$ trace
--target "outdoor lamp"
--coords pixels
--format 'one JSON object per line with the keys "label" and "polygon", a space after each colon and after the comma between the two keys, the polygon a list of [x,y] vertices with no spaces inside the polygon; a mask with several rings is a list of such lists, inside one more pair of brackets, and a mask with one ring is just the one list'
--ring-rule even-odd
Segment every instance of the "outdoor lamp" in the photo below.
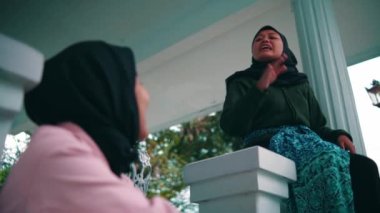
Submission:
{"label": "outdoor lamp", "polygon": [[372,83],[372,87],[370,88],[366,88],[367,91],[372,102],[374,106],[380,107],[380,82],[376,80],[373,80]]}

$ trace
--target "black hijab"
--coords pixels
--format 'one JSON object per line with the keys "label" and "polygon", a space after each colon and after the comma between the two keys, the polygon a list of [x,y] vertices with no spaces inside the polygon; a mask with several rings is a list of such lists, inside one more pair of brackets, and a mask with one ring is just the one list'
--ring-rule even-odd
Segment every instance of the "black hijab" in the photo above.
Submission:
{"label": "black hijab", "polygon": [[139,129],[137,104],[135,94],[135,82],[136,74],[134,57],[130,48],[111,45],[100,41],[88,41],[72,45],[45,62],[42,81],[36,88],[26,94],[25,99],[25,107],[28,115],[37,125],[48,124],[58,124],[64,122],[72,122],[77,124],[85,130],[95,141],[105,155],[112,170],[117,175],[129,171],[129,164],[137,158],[136,145]]}
{"label": "black hijab", "polygon": [[[283,73],[277,77],[276,81],[273,82],[272,85],[277,86],[285,86],[297,84],[307,81],[307,76],[304,74],[299,72],[296,66],[298,62],[293,52],[290,49],[286,37],[274,28],[268,25],[261,28],[255,35],[252,42],[252,44],[261,31],[268,30],[273,30],[279,34],[283,43],[283,51],[289,58],[284,62],[287,68],[286,72]],[[252,63],[250,67],[243,71],[240,71],[235,73],[227,79],[227,83],[236,78],[242,76],[252,77],[257,80],[261,77],[268,63],[255,60],[252,56]]]}

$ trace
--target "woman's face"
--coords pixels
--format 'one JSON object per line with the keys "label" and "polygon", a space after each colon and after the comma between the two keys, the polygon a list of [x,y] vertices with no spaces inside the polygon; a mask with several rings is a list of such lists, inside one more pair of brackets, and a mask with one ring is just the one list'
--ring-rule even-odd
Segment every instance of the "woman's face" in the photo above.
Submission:
{"label": "woman's face", "polygon": [[146,113],[149,101],[149,93],[141,83],[137,77],[136,79],[135,90],[135,94],[138,107],[139,119],[139,138],[140,140],[145,139],[148,135],[149,132],[148,131],[146,120]]}
{"label": "woman's face", "polygon": [[281,38],[279,34],[276,32],[272,30],[268,29],[269,30],[264,30],[260,32],[253,42],[252,45],[252,55],[255,60],[262,62],[271,62],[281,57],[281,56],[283,52],[283,43]]}

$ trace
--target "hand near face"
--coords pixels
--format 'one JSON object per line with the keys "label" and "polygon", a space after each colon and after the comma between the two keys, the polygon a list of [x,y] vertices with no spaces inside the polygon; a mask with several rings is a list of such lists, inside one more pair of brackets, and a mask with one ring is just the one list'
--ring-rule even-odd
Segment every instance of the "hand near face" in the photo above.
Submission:
{"label": "hand near face", "polygon": [[355,154],[356,152],[355,147],[351,140],[345,135],[340,135],[338,138],[338,144],[342,149],[350,151],[350,153],[351,153]]}
{"label": "hand near face", "polygon": [[287,69],[286,65],[284,64],[288,57],[284,52],[278,59],[268,64],[266,68],[258,82],[256,86],[257,86],[258,89],[262,90],[262,91],[266,89],[276,80],[278,76],[285,72]]}

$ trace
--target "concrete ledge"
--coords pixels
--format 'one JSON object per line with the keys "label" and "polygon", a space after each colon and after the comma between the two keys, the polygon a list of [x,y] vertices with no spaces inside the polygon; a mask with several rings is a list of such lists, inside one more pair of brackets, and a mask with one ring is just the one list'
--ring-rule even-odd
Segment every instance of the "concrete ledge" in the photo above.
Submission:
{"label": "concrete ledge", "polygon": [[184,181],[189,184],[203,180],[231,174],[235,174],[238,172],[250,171],[260,169],[276,174],[290,180],[295,180],[296,176],[295,165],[293,161],[262,147],[255,146],[249,148],[240,150],[235,152],[207,159],[189,164],[184,169]]}
{"label": "concrete ledge", "polygon": [[17,84],[21,84],[24,89],[28,90],[35,86],[41,79],[44,60],[44,56],[38,51],[28,45],[13,39],[5,35],[0,33],[0,77],[5,80],[9,82],[14,82]]}
{"label": "concrete ledge", "polygon": [[198,201],[213,199],[225,196],[229,196],[238,194],[258,192],[263,192],[277,196],[281,198],[288,198],[288,187],[286,179],[276,176],[270,174],[264,171],[255,170],[255,171],[248,172],[238,173],[234,175],[229,175],[217,178],[207,180],[196,183],[191,185],[191,201],[194,202],[200,202]]}
{"label": "concrete ledge", "polygon": [[296,171],[294,162],[280,155],[259,146],[256,146],[235,152],[196,162],[187,165],[184,170],[184,182],[190,185],[191,201],[199,203],[200,213],[213,212],[280,212],[280,205],[282,200],[288,197],[288,183],[296,180]]}
{"label": "concrete ledge", "polygon": [[199,208],[199,213],[261,213],[275,213],[281,211],[280,205],[281,201],[280,199],[270,195],[263,193],[257,192],[259,193],[252,193],[240,194],[236,196],[225,197],[207,202],[207,201],[200,203]]}
{"label": "concrete ledge", "polygon": [[0,156],[2,155],[5,141],[6,135],[10,129],[14,119],[17,114],[22,109],[24,96],[25,91],[29,90],[39,83],[42,76],[42,73],[44,58],[41,53],[27,45],[1,34],[0,35],[0,113]]}

